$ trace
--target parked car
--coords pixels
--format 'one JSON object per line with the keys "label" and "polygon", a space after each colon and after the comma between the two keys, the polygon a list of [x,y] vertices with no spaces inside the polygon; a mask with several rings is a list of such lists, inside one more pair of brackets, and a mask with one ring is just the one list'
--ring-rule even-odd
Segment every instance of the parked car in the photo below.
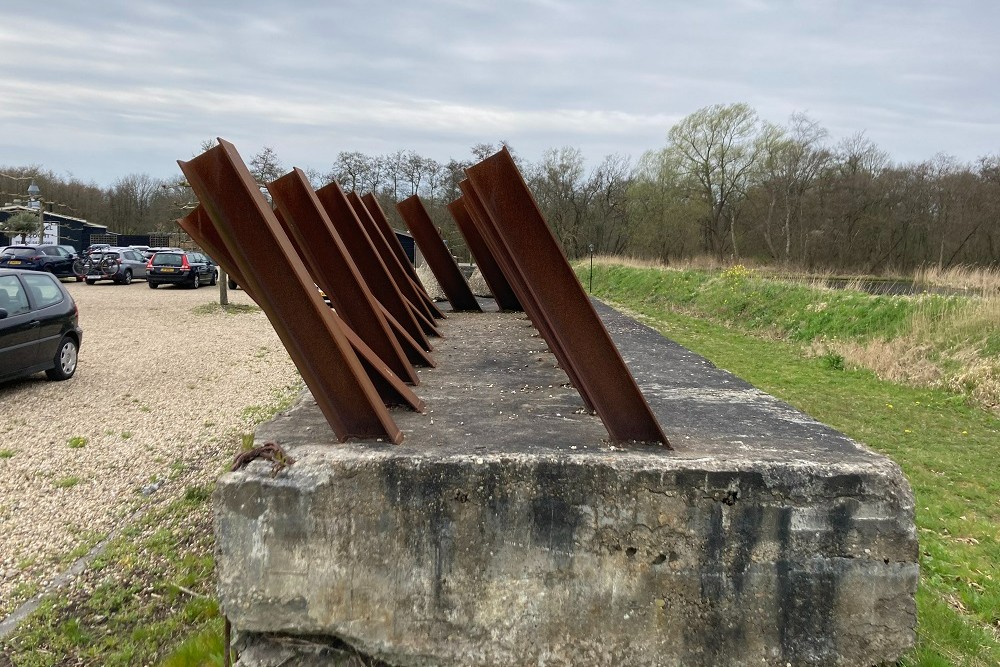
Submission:
{"label": "parked car", "polygon": [[144,252],[150,257],[158,252],[185,252],[184,249],[177,247],[148,247]]}
{"label": "parked car", "polygon": [[119,284],[129,285],[134,278],[145,278],[147,274],[146,261],[139,251],[126,247],[110,247],[99,251],[91,252],[89,265],[86,276],[86,281],[89,286],[100,280],[111,280]]}
{"label": "parked car", "polygon": [[58,279],[49,274],[36,271],[0,268],[0,382],[44,371],[51,380],[67,380],[75,374],[83,333],[78,322],[78,309],[72,297]]}
{"label": "parked car", "polygon": [[74,272],[75,255],[62,246],[51,244],[39,244],[37,245],[14,245],[6,247],[0,255],[0,268],[23,269],[48,272],[59,277],[74,277],[79,281],[83,278]]}
{"label": "parked car", "polygon": [[218,269],[214,262],[201,252],[180,250],[178,251],[158,251],[149,261],[147,265],[147,281],[150,288],[155,289],[161,284],[180,284],[193,288],[197,288],[204,284],[215,285],[218,279]]}

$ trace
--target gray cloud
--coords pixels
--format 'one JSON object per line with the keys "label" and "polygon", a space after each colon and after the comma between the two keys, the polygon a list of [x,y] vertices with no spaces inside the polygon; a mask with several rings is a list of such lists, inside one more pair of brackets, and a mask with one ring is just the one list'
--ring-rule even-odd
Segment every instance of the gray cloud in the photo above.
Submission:
{"label": "gray cloud", "polygon": [[993,81],[1000,51],[991,32],[1000,22],[1000,5],[986,1],[777,2],[758,0],[714,2],[512,0],[504,4],[462,0],[431,0],[420,3],[348,0],[334,3],[193,2],[91,3],[65,0],[43,3],[0,28],[4,54],[0,116],[4,138],[3,164],[34,164],[104,184],[129,173],[175,176],[175,160],[189,157],[205,139],[220,135],[235,142],[246,156],[269,144],[287,164],[326,169],[342,149],[378,153],[405,148],[439,159],[467,156],[471,144],[506,139],[527,159],[537,159],[547,147],[578,146],[593,162],[614,151],[633,155],[663,146],[669,125],[706,104],[746,101],[772,122],[782,122],[794,111],[806,111],[838,139],[862,130],[897,161],[923,160],[943,151],[964,160],[1000,151],[1000,106]]}

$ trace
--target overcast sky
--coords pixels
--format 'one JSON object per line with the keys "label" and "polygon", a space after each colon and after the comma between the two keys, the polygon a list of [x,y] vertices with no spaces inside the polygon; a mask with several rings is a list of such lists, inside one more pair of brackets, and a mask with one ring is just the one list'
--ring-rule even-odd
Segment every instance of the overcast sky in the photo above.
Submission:
{"label": "overcast sky", "polygon": [[406,149],[440,160],[469,158],[471,145],[506,140],[520,156],[536,162],[547,148],[579,147],[592,165],[611,152],[638,158],[644,151],[664,147],[670,126],[706,105],[747,102],[765,119],[783,124],[794,111],[805,112],[830,132],[831,143],[861,131],[898,162],[922,161],[942,151],[964,162],[1000,151],[1000,3],[995,0],[710,1],[468,0],[330,0],[324,1],[56,0],[22,4],[0,22],[0,165],[32,165],[103,186],[128,173],[170,178],[180,175],[175,161],[193,156],[203,141],[220,136],[233,142],[246,160],[265,145],[274,148],[285,165],[327,171],[341,150],[380,154]]}

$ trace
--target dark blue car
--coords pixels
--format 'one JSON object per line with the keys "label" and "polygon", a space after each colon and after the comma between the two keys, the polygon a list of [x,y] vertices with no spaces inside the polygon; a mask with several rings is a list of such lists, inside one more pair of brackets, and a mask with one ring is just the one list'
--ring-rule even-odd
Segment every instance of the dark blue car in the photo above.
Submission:
{"label": "dark blue car", "polygon": [[67,380],[75,374],[83,333],[78,322],[78,309],[70,294],[57,278],[48,273],[36,271],[0,268],[0,382],[44,371],[51,380]]}
{"label": "dark blue car", "polygon": [[74,277],[79,281],[83,280],[83,276],[77,274],[74,268],[74,263],[77,258],[76,254],[69,252],[64,246],[49,244],[17,245],[9,246],[0,251],[0,268],[11,268],[44,271],[60,277]]}

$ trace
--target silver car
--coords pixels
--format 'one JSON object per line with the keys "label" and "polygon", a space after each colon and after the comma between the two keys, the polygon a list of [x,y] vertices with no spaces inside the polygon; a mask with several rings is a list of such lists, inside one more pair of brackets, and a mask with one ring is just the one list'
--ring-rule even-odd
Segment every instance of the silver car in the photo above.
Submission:
{"label": "silver car", "polygon": [[109,247],[92,252],[85,261],[88,263],[85,277],[87,284],[91,285],[100,280],[111,280],[119,284],[130,284],[134,278],[141,278],[145,279],[147,275],[146,260],[141,252],[129,247]]}

